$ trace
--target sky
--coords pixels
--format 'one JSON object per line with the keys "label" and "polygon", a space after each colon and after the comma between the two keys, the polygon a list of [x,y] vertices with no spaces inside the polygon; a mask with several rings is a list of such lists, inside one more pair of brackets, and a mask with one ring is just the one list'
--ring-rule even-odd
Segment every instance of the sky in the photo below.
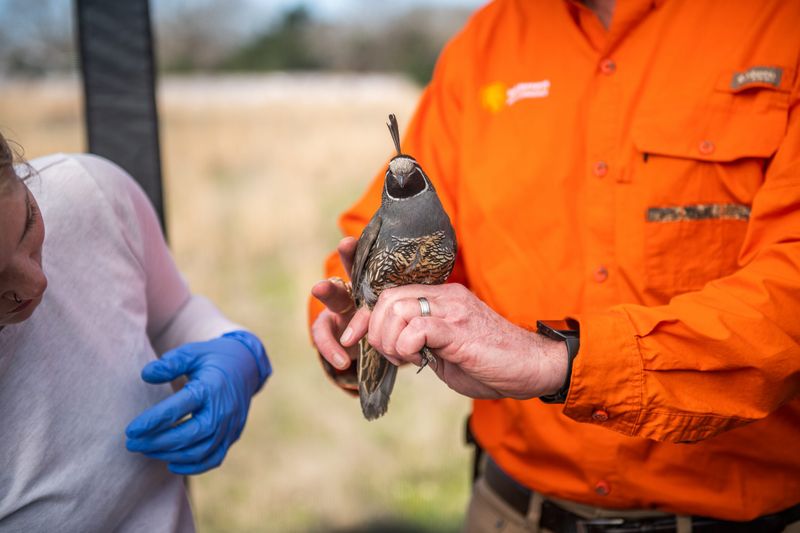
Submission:
{"label": "sky", "polygon": [[448,7],[452,6],[459,7],[476,8],[486,3],[487,0],[392,0],[385,2],[376,2],[372,0],[247,0],[256,9],[261,10],[270,15],[281,12],[288,8],[302,4],[306,6],[317,16],[324,19],[334,19],[344,18],[378,10],[385,11],[401,11],[419,5]]}

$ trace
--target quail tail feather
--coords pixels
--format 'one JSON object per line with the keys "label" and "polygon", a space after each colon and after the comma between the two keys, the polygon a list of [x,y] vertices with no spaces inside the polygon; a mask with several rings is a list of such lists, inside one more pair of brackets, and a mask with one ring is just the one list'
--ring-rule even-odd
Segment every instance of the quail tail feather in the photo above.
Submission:
{"label": "quail tail feather", "polygon": [[382,354],[369,344],[365,338],[360,341],[360,352],[358,365],[359,379],[359,394],[363,415],[368,420],[374,420],[386,413],[391,393],[393,389],[397,371],[397,367],[384,358]]}

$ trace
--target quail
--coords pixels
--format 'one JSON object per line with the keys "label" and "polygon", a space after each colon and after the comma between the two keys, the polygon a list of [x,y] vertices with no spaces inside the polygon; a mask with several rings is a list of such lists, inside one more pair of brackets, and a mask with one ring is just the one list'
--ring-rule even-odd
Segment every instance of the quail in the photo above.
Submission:
{"label": "quail", "polygon": [[[454,266],[457,247],[455,233],[451,223],[429,178],[414,158],[401,152],[399,130],[396,118],[392,113],[387,124],[397,153],[390,161],[385,176],[381,205],[363,231],[358,241],[351,273],[353,295],[356,307],[366,306],[372,310],[382,290],[408,284],[440,284],[446,281]],[[360,401],[364,418],[373,420],[385,414],[398,368],[367,342],[366,337],[361,340],[357,368]],[[437,359],[431,350],[425,347],[421,351],[422,363],[420,370],[429,364],[436,370]]]}

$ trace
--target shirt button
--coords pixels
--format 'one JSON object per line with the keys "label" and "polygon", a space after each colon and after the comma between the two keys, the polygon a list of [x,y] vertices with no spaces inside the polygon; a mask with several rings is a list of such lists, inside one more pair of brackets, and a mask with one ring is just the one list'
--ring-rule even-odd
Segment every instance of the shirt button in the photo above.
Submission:
{"label": "shirt button", "polygon": [[594,175],[598,177],[603,177],[607,174],[608,170],[608,164],[603,161],[599,161],[594,164],[593,169]]}
{"label": "shirt button", "polygon": [[610,59],[603,59],[600,64],[600,70],[603,74],[610,75],[614,73],[616,69],[616,65],[614,61]]}
{"label": "shirt button", "polygon": [[596,483],[595,488],[595,493],[601,496],[607,496],[610,492],[610,486],[608,482],[601,480]]}
{"label": "shirt button", "polygon": [[603,422],[608,420],[609,416],[607,411],[602,409],[598,409],[593,412],[591,416],[593,420],[600,422]]}
{"label": "shirt button", "polygon": [[595,281],[598,283],[604,282],[608,277],[608,269],[604,266],[599,266],[594,272],[593,276]]}
{"label": "shirt button", "polygon": [[706,155],[713,153],[715,149],[715,146],[713,142],[708,140],[704,140],[699,143],[698,147],[699,153]]}

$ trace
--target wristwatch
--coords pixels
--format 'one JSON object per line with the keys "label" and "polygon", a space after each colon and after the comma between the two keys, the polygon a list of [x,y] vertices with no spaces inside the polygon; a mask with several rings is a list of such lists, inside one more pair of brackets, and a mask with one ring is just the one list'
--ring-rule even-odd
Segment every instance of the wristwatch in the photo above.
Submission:
{"label": "wristwatch", "polygon": [[565,341],[568,354],[566,377],[563,385],[558,391],[553,394],[540,396],[539,399],[545,403],[565,403],[570,385],[573,362],[578,353],[580,344],[579,331],[579,323],[573,319],[568,319],[564,320],[543,320],[537,321],[537,326],[536,333],[555,340]]}

